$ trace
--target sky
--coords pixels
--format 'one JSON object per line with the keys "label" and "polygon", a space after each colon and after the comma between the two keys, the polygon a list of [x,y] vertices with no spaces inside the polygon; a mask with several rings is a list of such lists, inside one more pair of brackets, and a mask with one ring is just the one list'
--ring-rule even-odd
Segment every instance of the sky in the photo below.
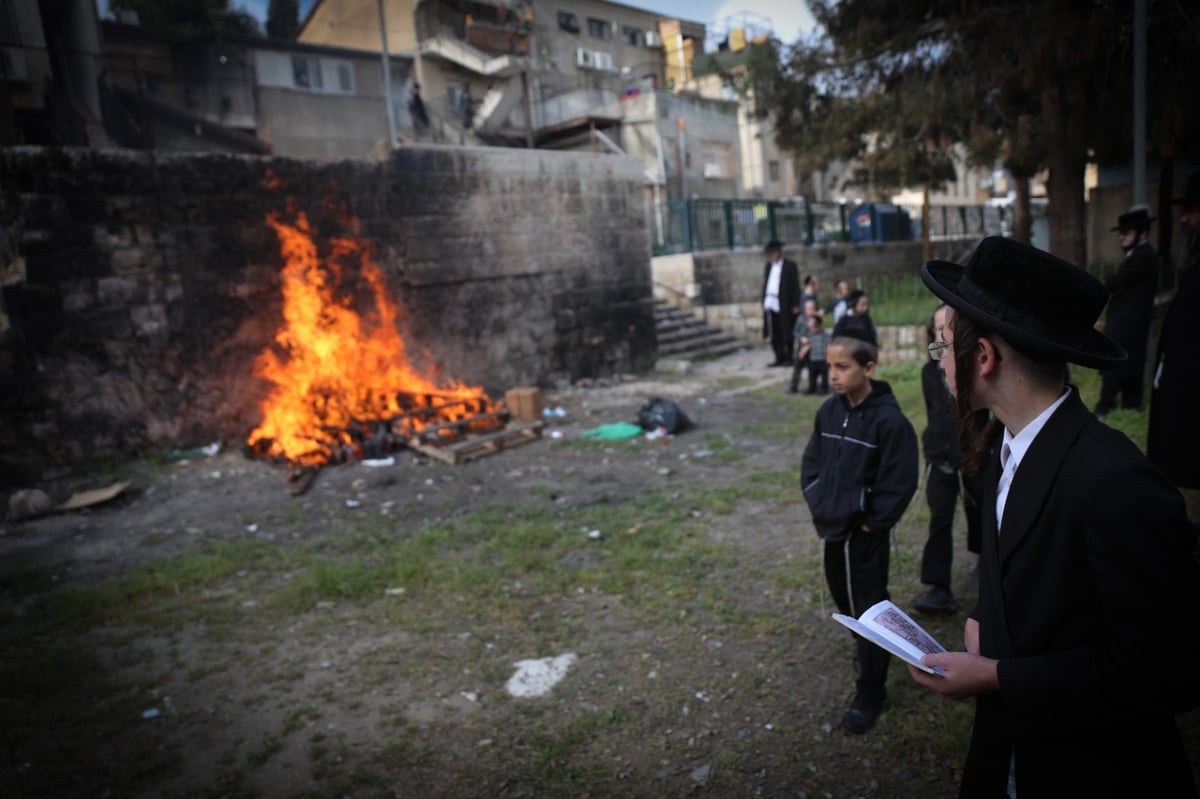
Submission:
{"label": "sky", "polygon": [[[618,0],[624,4],[658,12],[668,16],[676,16],[687,20],[704,23],[710,30],[725,30],[742,26],[753,28],[769,27],[783,42],[792,43],[811,30],[813,20],[803,0]],[[268,0],[232,0],[230,7],[246,11],[258,19],[265,22]],[[300,17],[302,20],[315,0],[300,0]],[[101,16],[106,16],[107,0],[97,0]],[[539,0],[544,5],[548,0]]]}

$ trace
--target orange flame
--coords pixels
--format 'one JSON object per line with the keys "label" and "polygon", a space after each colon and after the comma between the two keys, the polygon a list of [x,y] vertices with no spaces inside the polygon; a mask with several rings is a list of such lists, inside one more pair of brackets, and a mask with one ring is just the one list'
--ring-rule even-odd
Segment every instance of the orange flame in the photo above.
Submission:
{"label": "orange flame", "polygon": [[[261,406],[264,421],[249,435],[248,444],[255,453],[304,465],[323,464],[342,455],[363,457],[362,448],[350,428],[370,423],[389,426],[388,433],[404,436],[457,417],[453,414],[413,413],[414,402],[426,409],[454,405],[461,416],[465,399],[476,413],[495,409],[482,389],[418,373],[410,363],[397,324],[401,314],[389,297],[384,275],[372,259],[369,244],[348,238],[332,239],[330,255],[321,261],[306,215],[297,212],[294,224],[286,221],[276,212],[266,219],[278,235],[285,264],[282,275],[284,324],[275,337],[275,347],[268,346],[256,359],[255,373],[275,386]],[[368,312],[361,316],[355,310],[354,297],[339,295],[343,263],[355,263],[371,295]]]}

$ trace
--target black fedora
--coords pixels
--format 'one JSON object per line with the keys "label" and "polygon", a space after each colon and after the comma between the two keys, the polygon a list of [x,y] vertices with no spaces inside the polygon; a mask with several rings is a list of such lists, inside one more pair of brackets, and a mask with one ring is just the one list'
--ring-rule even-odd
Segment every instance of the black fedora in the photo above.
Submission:
{"label": "black fedora", "polygon": [[1109,297],[1104,284],[1073,264],[1031,246],[995,235],[983,239],[964,265],[940,260],[927,261],[921,268],[921,277],[929,289],[946,303],[1002,337],[1018,350],[1036,360],[1049,362],[1062,361],[1097,369],[1111,369],[1127,359],[1123,348],[1093,327]]}
{"label": "black fedora", "polygon": [[1112,231],[1126,231],[1148,229],[1151,222],[1158,219],[1152,215],[1148,206],[1142,205],[1137,205],[1130,208],[1128,212],[1120,215],[1116,226],[1111,228]]}
{"label": "black fedora", "polygon": [[772,239],[764,246],[764,252],[768,253],[777,250],[782,251],[784,247],[783,243],[777,239]]}
{"label": "black fedora", "polygon": [[1200,205],[1200,169],[1189,173],[1185,185],[1184,197],[1171,199],[1171,204],[1177,204]]}

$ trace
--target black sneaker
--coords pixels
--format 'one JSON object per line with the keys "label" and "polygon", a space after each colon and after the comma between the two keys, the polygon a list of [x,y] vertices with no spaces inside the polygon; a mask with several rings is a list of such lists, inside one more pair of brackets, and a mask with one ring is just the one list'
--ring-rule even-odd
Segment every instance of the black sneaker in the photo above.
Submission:
{"label": "black sneaker", "polygon": [[935,586],[914,598],[913,605],[916,610],[925,613],[935,613],[950,614],[959,612],[960,607],[950,591],[946,588],[939,586]]}
{"label": "black sneaker", "polygon": [[846,712],[842,721],[843,728],[851,734],[860,735],[865,733],[871,729],[881,712],[882,706],[882,699],[877,702],[866,701],[857,696],[851,706]]}

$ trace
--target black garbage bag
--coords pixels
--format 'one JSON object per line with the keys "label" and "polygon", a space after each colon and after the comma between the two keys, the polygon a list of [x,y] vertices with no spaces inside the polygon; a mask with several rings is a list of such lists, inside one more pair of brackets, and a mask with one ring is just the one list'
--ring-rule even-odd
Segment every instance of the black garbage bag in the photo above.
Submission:
{"label": "black garbage bag", "polygon": [[665,429],[667,433],[672,434],[689,429],[693,424],[681,408],[672,400],[659,397],[654,397],[645,401],[638,414],[638,423],[643,429],[650,430]]}

